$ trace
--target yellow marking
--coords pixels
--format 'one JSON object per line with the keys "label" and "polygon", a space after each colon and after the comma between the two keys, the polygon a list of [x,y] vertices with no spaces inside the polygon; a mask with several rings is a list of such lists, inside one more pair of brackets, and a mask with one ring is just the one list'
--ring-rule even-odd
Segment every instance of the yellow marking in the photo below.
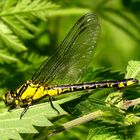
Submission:
{"label": "yellow marking", "polygon": [[32,96],[33,94],[33,98],[31,99],[36,100],[44,96],[45,92],[44,88],[45,87],[41,86],[37,89],[38,88],[33,88],[35,89],[31,91],[33,91]]}
{"label": "yellow marking", "polygon": [[33,87],[31,88],[39,87],[39,84],[36,84],[36,85],[32,83],[31,82],[29,86]]}
{"label": "yellow marking", "polygon": [[17,100],[15,100],[15,104],[18,105],[19,103],[19,101]]}
{"label": "yellow marking", "polygon": [[114,84],[110,84],[112,83],[108,84],[108,87],[113,87]]}
{"label": "yellow marking", "polygon": [[58,90],[58,94],[61,94],[63,92],[61,88],[56,89],[54,90]]}
{"label": "yellow marking", "polygon": [[[22,94],[21,96],[21,100],[28,99],[32,98],[33,96],[33,100],[38,99],[44,95],[44,87],[39,85],[40,84],[36,84],[30,83],[30,84]],[[17,89],[17,94],[21,94],[19,93],[22,87],[26,85],[27,84],[23,84],[20,88]]]}
{"label": "yellow marking", "polygon": [[14,94],[12,95],[15,97],[18,95]]}
{"label": "yellow marking", "polygon": [[[93,86],[88,86],[88,89],[92,89]],[[98,86],[97,87],[98,89]]]}
{"label": "yellow marking", "polygon": [[17,93],[19,93],[20,89],[24,86],[24,84],[17,89]]}
{"label": "yellow marking", "polygon": [[107,85],[107,87],[110,87],[113,86],[108,83],[106,83]]}
{"label": "yellow marking", "polygon": [[69,88],[68,87],[68,91],[71,91],[69,90],[74,91],[73,87]]}
{"label": "yellow marking", "polygon": [[61,90],[60,94],[63,92],[65,92],[69,90],[68,88],[63,88],[65,89]]}
{"label": "yellow marking", "polygon": [[[58,91],[55,89],[51,89],[49,90],[45,90],[45,95],[55,96],[58,95]],[[60,91],[62,91],[61,88]]]}
{"label": "yellow marking", "polygon": [[127,86],[133,85],[135,83],[133,81],[129,81],[125,84],[127,84]]}
{"label": "yellow marking", "polygon": [[[26,90],[25,90],[21,96],[21,98],[22,100],[28,98],[33,97],[37,89],[37,86],[36,88],[29,86],[28,86]],[[18,89],[17,92],[18,94]]]}
{"label": "yellow marking", "polygon": [[86,89],[86,85],[84,85],[84,89]]}
{"label": "yellow marking", "polygon": [[73,88],[67,88],[61,89],[60,87],[59,92],[59,94],[64,93],[62,92],[73,91]]}
{"label": "yellow marking", "polygon": [[31,84],[31,80],[29,81],[28,79],[26,82],[27,84]]}
{"label": "yellow marking", "polygon": [[121,81],[118,85],[118,87],[125,87],[124,83],[122,82]]}
{"label": "yellow marking", "polygon": [[97,89],[98,87],[98,85],[94,85],[96,86]]}

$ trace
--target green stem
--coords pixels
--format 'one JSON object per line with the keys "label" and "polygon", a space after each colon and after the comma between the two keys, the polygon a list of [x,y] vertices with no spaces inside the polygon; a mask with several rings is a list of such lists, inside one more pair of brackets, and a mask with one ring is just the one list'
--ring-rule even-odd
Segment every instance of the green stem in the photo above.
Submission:
{"label": "green stem", "polygon": [[67,130],[72,128],[76,126],[87,122],[103,116],[104,114],[105,116],[105,112],[104,112],[100,110],[98,110],[98,111],[90,113],[91,114],[85,115],[83,116],[68,122],[63,124],[62,126],[56,129],[51,133],[47,136],[50,137],[55,135],[59,133]]}
{"label": "green stem", "polygon": [[0,13],[0,17],[4,16],[8,16],[19,15],[30,14],[40,12],[46,11],[47,9],[47,15],[56,16],[63,16],[70,15],[75,14],[73,15],[80,14],[84,14],[92,11],[89,11],[91,10],[85,8],[81,8],[77,9],[78,8],[63,9],[64,10],[60,9],[62,10],[55,9],[54,7],[48,7],[44,8],[41,8],[28,10],[26,9],[27,10],[24,9],[21,11],[22,10],[18,11],[13,11],[15,10],[5,13],[7,12],[2,12]]}

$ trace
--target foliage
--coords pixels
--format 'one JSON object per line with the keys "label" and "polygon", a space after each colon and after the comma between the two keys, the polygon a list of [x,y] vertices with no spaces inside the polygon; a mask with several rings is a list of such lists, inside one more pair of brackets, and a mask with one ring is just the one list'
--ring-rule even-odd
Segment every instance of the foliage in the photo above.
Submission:
{"label": "foliage", "polygon": [[[140,58],[139,54],[140,50],[139,43],[140,40],[139,35],[140,31],[139,16],[139,9],[140,2],[129,0],[130,1],[122,0],[107,1],[103,0],[95,1],[91,0],[83,1],[79,0],[73,1],[53,0],[52,2],[45,0],[0,0],[0,40],[1,44],[0,57],[0,90],[2,94],[7,89],[13,89],[20,85],[24,81],[31,78],[32,75],[37,67],[44,59],[52,54],[62,39],[63,39],[70,28],[81,15],[93,10],[99,15],[102,32],[95,54],[93,58],[94,62],[83,77],[85,82],[88,81],[107,79],[119,79],[124,78],[124,72],[126,78],[132,77],[140,80]],[[68,139],[76,138],[79,139],[114,139],[135,139],[139,138],[139,94],[139,85],[121,91],[107,90],[95,90],[93,94],[89,94],[94,91],[89,91],[87,94],[82,93],[67,95],[56,97],[57,101],[52,102],[60,112],[60,114],[58,114],[51,108],[49,103],[45,103],[33,106],[27,112],[22,120],[18,119],[22,109],[15,110],[11,112],[7,112],[2,101],[0,104],[0,111],[2,112],[0,115],[0,128],[0,138],[4,140],[11,138],[12,139],[38,139],[42,140],[50,136],[50,139],[61,139],[64,137]],[[58,135],[54,135],[67,129],[68,125],[72,127],[76,124],[72,121],[78,118],[87,119],[85,115],[96,112],[97,111],[101,111],[97,118],[92,118],[92,121],[83,124],[67,131]],[[114,104],[114,106],[109,102],[110,96],[107,94],[110,93],[115,98],[111,98]],[[121,109],[125,106],[125,109]],[[132,102],[127,102],[127,100]]]}

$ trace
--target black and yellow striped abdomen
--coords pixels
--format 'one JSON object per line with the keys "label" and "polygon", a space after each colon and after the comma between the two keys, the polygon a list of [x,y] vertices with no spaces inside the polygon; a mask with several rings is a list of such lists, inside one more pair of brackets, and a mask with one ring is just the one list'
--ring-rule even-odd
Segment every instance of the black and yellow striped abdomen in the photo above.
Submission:
{"label": "black and yellow striped abdomen", "polygon": [[[121,88],[133,85],[134,84],[138,83],[138,80],[136,79],[131,78],[129,79],[119,80],[105,81],[95,82],[91,82],[83,84],[79,84],[67,85],[58,86],[54,87],[51,89],[49,90],[54,90],[56,91],[56,95],[62,94],[65,93],[78,91],[91,89],[106,88]],[[47,93],[51,96],[56,96],[53,93],[49,92]]]}
{"label": "black and yellow striped abdomen", "polygon": [[[9,95],[13,97],[14,97],[16,106],[17,105],[19,105],[22,107],[29,105],[28,106],[32,105],[33,103],[46,97],[46,96],[50,96],[50,97],[59,95],[65,93],[80,91],[85,90],[91,89],[106,88],[121,88],[133,85],[134,84],[138,83],[138,80],[131,78],[132,79],[116,80],[109,81],[91,82],[83,84],[73,84],[69,85],[51,86],[44,86],[38,83],[39,84],[35,84],[31,82],[33,81],[28,81],[21,86],[21,87],[17,89],[16,93],[10,93]],[[8,98],[8,94],[4,96]]]}

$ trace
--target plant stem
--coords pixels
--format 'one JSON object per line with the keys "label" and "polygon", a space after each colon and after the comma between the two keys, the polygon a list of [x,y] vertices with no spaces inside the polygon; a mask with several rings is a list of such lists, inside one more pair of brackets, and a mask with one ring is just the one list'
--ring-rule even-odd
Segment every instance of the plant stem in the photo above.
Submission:
{"label": "plant stem", "polygon": [[50,137],[62,132],[74,127],[77,125],[79,125],[95,119],[101,117],[106,113],[100,110],[99,110],[95,112],[93,112],[91,113],[78,118],[63,124],[61,127],[57,128],[47,136]]}
{"label": "plant stem", "polygon": [[127,110],[128,108],[136,105],[140,104],[140,98],[136,98],[138,99],[129,100],[125,101],[123,105],[123,108]]}

